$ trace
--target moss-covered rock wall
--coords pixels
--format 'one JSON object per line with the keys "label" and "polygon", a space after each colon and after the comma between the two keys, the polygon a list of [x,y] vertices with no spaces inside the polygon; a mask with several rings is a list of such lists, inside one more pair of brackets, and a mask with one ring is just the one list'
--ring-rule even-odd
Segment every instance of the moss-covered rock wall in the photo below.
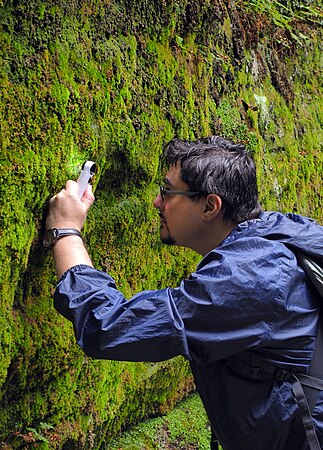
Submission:
{"label": "moss-covered rock wall", "polygon": [[139,290],[177,284],[196,265],[196,255],[183,249],[164,248],[159,244],[157,216],[152,207],[160,177],[159,158],[164,144],[175,135],[188,140],[216,133],[244,143],[254,152],[258,165],[261,197],[264,208],[301,212],[322,221],[322,133],[323,111],[322,88],[322,8],[317,1],[211,0],[29,0],[0,0],[0,122],[1,154],[0,165],[0,387],[0,441],[3,448],[22,448],[35,444],[45,448],[99,448],[126,426],[152,414],[166,411],[192,388],[192,380],[186,363],[180,358],[160,364],[137,364],[89,360],[75,345],[71,326],[52,307],[52,295],[56,282],[51,258],[41,246],[43,220],[49,198],[63,187],[67,178],[76,178],[84,159],[96,160],[99,168],[94,181],[97,199],[86,224],[85,239],[96,267],[111,272],[120,288],[128,297]]}

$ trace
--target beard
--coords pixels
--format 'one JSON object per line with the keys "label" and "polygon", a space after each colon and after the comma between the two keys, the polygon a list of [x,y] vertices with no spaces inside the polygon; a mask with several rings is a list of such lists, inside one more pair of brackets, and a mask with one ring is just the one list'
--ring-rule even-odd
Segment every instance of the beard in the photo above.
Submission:
{"label": "beard", "polygon": [[[167,223],[162,213],[160,212],[159,211],[160,221],[161,219],[160,238],[162,243],[168,245],[174,245],[176,244],[175,239],[172,238],[169,232],[167,225]],[[163,231],[164,229],[164,234],[166,230],[167,231],[167,235],[165,236],[163,236]]]}
{"label": "beard", "polygon": [[163,244],[170,245],[175,245],[176,243],[174,239],[170,236],[166,236],[168,237],[161,237],[161,241]]}

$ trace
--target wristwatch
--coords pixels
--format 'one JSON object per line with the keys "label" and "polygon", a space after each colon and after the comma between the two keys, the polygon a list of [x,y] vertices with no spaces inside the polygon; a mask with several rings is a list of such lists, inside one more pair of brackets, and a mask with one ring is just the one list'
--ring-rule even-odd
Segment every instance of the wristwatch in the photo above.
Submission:
{"label": "wristwatch", "polygon": [[77,230],[72,228],[54,228],[47,230],[44,234],[43,240],[43,244],[45,248],[52,248],[58,239],[65,236],[74,235],[79,236],[82,240],[82,236],[80,232],[80,231]]}

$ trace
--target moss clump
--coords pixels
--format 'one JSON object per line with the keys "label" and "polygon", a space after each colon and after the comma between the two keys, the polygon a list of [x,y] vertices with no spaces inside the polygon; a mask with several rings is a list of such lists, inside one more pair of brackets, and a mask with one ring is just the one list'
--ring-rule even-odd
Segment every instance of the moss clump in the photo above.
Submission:
{"label": "moss clump", "polygon": [[167,415],[147,420],[124,433],[120,438],[110,441],[104,448],[107,450],[116,450],[121,448],[124,450],[140,450],[144,449],[149,450],[186,449],[206,450],[210,448],[211,432],[205,412],[199,396],[196,394],[185,399],[179,404]]}

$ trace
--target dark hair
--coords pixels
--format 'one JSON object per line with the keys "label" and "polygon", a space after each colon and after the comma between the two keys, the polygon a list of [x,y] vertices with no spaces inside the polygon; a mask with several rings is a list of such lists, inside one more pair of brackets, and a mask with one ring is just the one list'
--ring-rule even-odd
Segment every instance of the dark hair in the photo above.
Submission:
{"label": "dark hair", "polygon": [[[181,177],[191,190],[202,192],[206,195],[212,193],[218,194],[222,201],[222,212],[224,220],[238,223],[257,217],[262,210],[259,202],[256,175],[256,168],[253,158],[243,145],[234,143],[219,136],[212,136],[192,142],[178,139],[173,139],[166,145],[164,154],[166,165],[171,166],[179,162],[181,167]],[[201,196],[195,196],[192,200],[196,200]]]}

